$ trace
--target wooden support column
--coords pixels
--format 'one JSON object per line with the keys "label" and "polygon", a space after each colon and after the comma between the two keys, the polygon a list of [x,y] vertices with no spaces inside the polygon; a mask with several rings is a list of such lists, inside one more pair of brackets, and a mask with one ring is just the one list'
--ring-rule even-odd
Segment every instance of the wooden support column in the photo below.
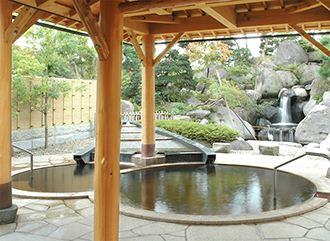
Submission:
{"label": "wooden support column", "polygon": [[142,67],[142,136],[141,157],[150,157],[155,156],[155,69],[153,64],[154,56],[154,51],[155,41],[153,35],[147,35],[143,37],[142,43],[145,57],[146,57],[146,65]]}
{"label": "wooden support column", "polygon": [[121,87],[122,40],[123,34],[123,16],[119,11],[118,6],[121,0],[100,0],[100,27],[110,49],[107,61],[98,61],[97,90],[96,125],[96,143],[95,150],[96,154],[95,161],[95,178],[94,191],[95,195],[94,206],[94,240],[118,240],[119,226],[119,198],[120,176],[119,159],[120,161],[120,132],[121,128],[120,109]]}
{"label": "wooden support column", "polygon": [[0,122],[0,209],[5,209],[12,206],[11,177],[11,108],[11,78],[12,46],[11,42],[6,43],[5,38],[5,33],[12,21],[12,4],[8,1],[0,1],[0,74],[0,111],[1,115]]}

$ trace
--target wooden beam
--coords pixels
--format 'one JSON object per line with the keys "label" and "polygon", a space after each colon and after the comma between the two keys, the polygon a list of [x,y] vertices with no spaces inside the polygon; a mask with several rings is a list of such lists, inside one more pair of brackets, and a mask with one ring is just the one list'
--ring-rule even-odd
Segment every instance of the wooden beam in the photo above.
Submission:
{"label": "wooden beam", "polygon": [[324,7],[330,11],[330,0],[319,0],[319,1]]}
{"label": "wooden beam", "polygon": [[150,33],[150,24],[148,23],[134,21],[129,18],[124,18],[124,26],[125,30],[128,29],[134,30],[134,32],[138,34],[149,35]]}
{"label": "wooden beam", "polygon": [[5,41],[8,43],[13,43],[13,41],[15,38],[15,37],[24,26],[28,20],[32,17],[36,10],[28,7],[24,7],[20,13],[11,24],[7,30],[6,29],[5,37]]}
{"label": "wooden beam", "polygon": [[[147,1],[126,1],[119,4],[119,9],[122,13],[126,14],[130,13],[143,12],[143,11],[150,12],[151,9],[163,8],[173,8],[173,11],[177,11],[185,9],[196,9],[195,5],[203,4],[204,5],[210,3],[207,7],[224,6],[249,3],[266,1],[264,0],[229,0],[227,1],[219,0],[168,0],[164,1],[156,0],[151,0]],[[274,1],[272,0],[265,0],[268,1]],[[201,8],[198,5],[197,8]]]}
{"label": "wooden beam", "polygon": [[223,7],[214,7],[216,8],[205,7],[201,8],[202,10],[224,25],[229,28],[235,28],[237,27],[236,22],[237,24],[237,18],[234,10],[229,6],[225,6]]}
{"label": "wooden beam", "polygon": [[316,47],[325,54],[329,57],[330,57],[330,51],[321,44],[319,43],[307,33],[301,28],[295,24],[293,23],[291,23],[290,26],[302,36]]}
{"label": "wooden beam", "polygon": [[172,15],[172,10],[171,8],[167,8],[163,9],[161,8],[158,8],[154,9],[150,9],[150,13],[151,12],[155,13],[159,15]]}
{"label": "wooden beam", "polygon": [[184,33],[185,32],[181,32],[179,33],[178,33],[175,37],[166,47],[155,59],[153,62],[153,66],[157,65],[161,60],[172,48],[180,39]]}
{"label": "wooden beam", "polygon": [[322,6],[303,12],[295,14],[287,14],[285,9],[275,10],[268,10],[267,13],[260,11],[254,11],[243,13],[239,13],[237,17],[238,21],[237,27],[241,27],[264,26],[279,25],[279,24],[312,22],[329,21],[329,11],[324,8],[325,7],[320,7]]}
{"label": "wooden beam", "polygon": [[308,0],[294,5],[286,9],[287,13],[289,14],[293,14],[309,10],[309,9],[313,9],[313,8],[321,6],[321,3],[317,0]]}
{"label": "wooden beam", "polygon": [[146,66],[146,57],[142,50],[136,37],[136,36],[132,30],[127,30],[127,32],[136,51],[143,66]]}
{"label": "wooden beam", "polygon": [[14,37],[12,41],[13,44],[18,38],[19,38],[29,29],[40,19],[42,19],[46,13],[39,11],[35,11],[33,15],[25,24],[21,29],[19,29],[17,33]]}
{"label": "wooden beam", "polygon": [[94,44],[94,46],[98,54],[99,58],[101,61],[105,61],[108,59],[110,52],[109,47],[105,38],[90,8],[86,0],[72,0],[74,7],[76,10],[88,33]]}
{"label": "wooden beam", "polygon": [[182,23],[185,21],[182,19],[176,18],[171,16],[167,16],[149,15],[142,15],[144,16],[140,16],[130,17],[131,20],[140,22],[157,23],[178,24]]}

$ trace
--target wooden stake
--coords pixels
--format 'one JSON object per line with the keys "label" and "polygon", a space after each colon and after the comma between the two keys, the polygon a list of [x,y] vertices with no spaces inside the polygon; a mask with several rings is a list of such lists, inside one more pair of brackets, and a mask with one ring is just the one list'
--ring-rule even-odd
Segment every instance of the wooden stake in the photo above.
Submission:
{"label": "wooden stake", "polygon": [[146,57],[146,66],[143,66],[142,71],[142,140],[141,153],[142,157],[150,157],[155,155],[155,71],[153,63],[154,53],[154,49],[155,41],[153,35],[145,35],[142,40],[144,53]]}
{"label": "wooden stake", "polygon": [[8,1],[0,1],[0,67],[1,65],[0,74],[0,111],[1,115],[0,122],[0,209],[8,208],[12,206],[11,177],[11,129],[12,131],[11,122],[11,73],[12,51],[12,46],[11,42],[6,43],[5,38],[5,33],[12,21],[12,4]]}
{"label": "wooden stake", "polygon": [[120,131],[121,127],[120,112],[121,84],[122,43],[123,23],[123,15],[119,12],[118,7],[120,0],[100,0],[100,28],[107,42],[111,48],[109,58],[105,61],[98,61],[97,96],[96,121],[95,172],[94,196],[95,194],[94,207],[94,240],[118,240],[119,226],[119,198],[120,172],[119,168],[120,150]]}

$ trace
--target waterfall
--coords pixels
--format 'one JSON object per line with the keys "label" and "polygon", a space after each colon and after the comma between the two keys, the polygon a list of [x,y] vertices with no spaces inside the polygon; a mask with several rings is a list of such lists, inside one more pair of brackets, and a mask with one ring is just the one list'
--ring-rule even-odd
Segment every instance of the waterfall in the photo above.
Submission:
{"label": "waterfall", "polygon": [[280,99],[280,123],[292,123],[291,110],[291,98],[287,96],[283,95],[282,95]]}

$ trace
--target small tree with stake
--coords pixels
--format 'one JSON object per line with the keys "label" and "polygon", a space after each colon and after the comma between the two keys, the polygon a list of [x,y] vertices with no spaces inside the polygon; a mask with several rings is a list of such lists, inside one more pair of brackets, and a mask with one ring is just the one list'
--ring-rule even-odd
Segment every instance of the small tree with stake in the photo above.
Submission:
{"label": "small tree with stake", "polygon": [[[27,103],[34,109],[39,111],[44,115],[45,143],[45,149],[48,145],[48,125],[47,121],[48,111],[51,106],[51,101],[60,97],[60,96],[67,97],[71,90],[70,82],[63,80],[56,80],[44,73],[48,73],[47,68],[44,64],[40,64],[33,54],[33,52],[28,49],[22,49],[16,46],[13,51],[13,68],[12,89],[12,93],[16,98],[12,104],[13,108],[13,116],[18,115],[18,111],[14,111],[18,104]],[[74,91],[85,91],[86,86],[81,86]],[[38,75],[42,77],[35,77]]]}

